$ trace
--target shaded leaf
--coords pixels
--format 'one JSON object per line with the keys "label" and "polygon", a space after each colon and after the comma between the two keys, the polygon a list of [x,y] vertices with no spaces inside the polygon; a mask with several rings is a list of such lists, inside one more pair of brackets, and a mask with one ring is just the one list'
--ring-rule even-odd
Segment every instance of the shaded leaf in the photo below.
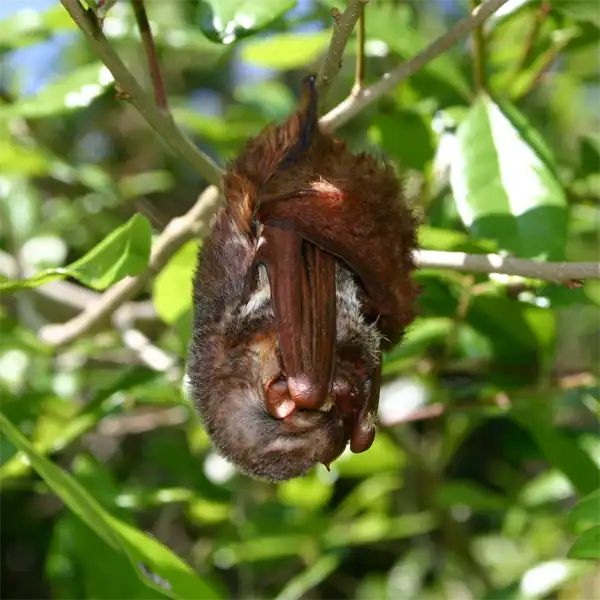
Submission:
{"label": "shaded leaf", "polygon": [[551,6],[573,19],[577,21],[583,21],[592,23],[600,27],[600,7],[598,3],[587,0],[552,0]]}
{"label": "shaded leaf", "polygon": [[551,464],[565,474],[580,494],[589,494],[596,490],[600,481],[600,471],[597,465],[583,449],[579,446],[578,441],[569,437],[542,418],[535,411],[515,408],[509,412],[512,418],[530,433],[544,456]]}
{"label": "shaded leaf", "polygon": [[369,130],[369,134],[373,142],[383,150],[388,155],[400,161],[401,166],[424,172],[430,165],[435,153],[433,134],[430,124],[426,122],[424,117],[418,113],[410,111],[400,111],[390,115],[377,115],[373,120]]}
{"label": "shaded leaf", "polygon": [[23,453],[48,486],[64,501],[67,506],[110,546],[126,555],[145,584],[152,588],[164,591],[164,588],[151,581],[139,567],[140,560],[151,567],[152,572],[159,573],[171,587],[165,593],[174,598],[215,598],[219,597],[215,590],[205,581],[195,574],[191,568],[172,552],[153,538],[112,516],[75,480],[66,472],[36,452],[27,439],[0,412],[0,422],[3,432]]}

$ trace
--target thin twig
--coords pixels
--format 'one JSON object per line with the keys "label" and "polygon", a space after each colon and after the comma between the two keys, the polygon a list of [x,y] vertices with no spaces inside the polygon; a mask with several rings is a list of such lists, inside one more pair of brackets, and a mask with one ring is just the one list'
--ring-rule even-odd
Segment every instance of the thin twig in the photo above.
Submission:
{"label": "thin twig", "polygon": [[156,105],[163,110],[167,111],[168,107],[166,91],[159,63],[156,49],[150,25],[143,0],[132,0],[132,5],[148,63],[148,70],[153,86]]}
{"label": "thin twig", "polygon": [[539,35],[540,30],[543,23],[551,11],[551,6],[549,0],[543,0],[538,8],[529,32],[526,38],[522,54],[517,66],[517,72],[520,72],[526,65],[531,55],[533,46]]}
{"label": "thin twig", "polygon": [[522,97],[526,96],[533,92],[541,83],[557,59],[560,53],[568,43],[569,39],[565,38],[555,42],[550,49],[547,50],[543,58],[542,64],[532,79],[526,90],[523,92]]}
{"label": "thin twig", "polygon": [[119,89],[126,95],[133,105],[173,151],[183,158],[203,177],[211,184],[219,186],[221,182],[221,170],[213,160],[198,149],[192,141],[178,128],[169,114],[161,110],[147,94],[127,68],[110,44],[100,28],[93,12],[85,10],[78,0],[60,0],[63,6],[83,33],[95,52],[112,74]]}
{"label": "thin twig", "polygon": [[142,273],[134,277],[127,277],[107,290],[102,296],[73,319],[61,325],[47,325],[40,330],[39,336],[42,341],[54,346],[64,345],[88,333],[96,323],[111,314],[120,306],[135,296],[151,278],[155,276],[166,264],[173,254],[187,242],[207,232],[210,219],[220,204],[219,191],[216,187],[210,186],[202,194],[194,206],[184,216],[173,219],[161,234],[153,248],[148,268]]}
{"label": "thin twig", "polygon": [[177,360],[175,356],[171,355],[152,343],[148,337],[135,327],[135,320],[136,314],[130,308],[133,303],[126,303],[117,310],[113,315],[112,322],[115,328],[119,333],[124,345],[135,353],[143,363],[155,371],[165,373],[168,380],[175,382],[180,380],[182,374]]}
{"label": "thin twig", "polygon": [[[479,24],[473,31],[473,64],[474,82],[476,89],[480,92],[485,90],[485,41],[483,29],[483,24]],[[470,0],[470,4],[472,12],[476,11],[481,4],[481,0]]]}
{"label": "thin twig", "polygon": [[347,122],[365,108],[393,89],[402,81],[418,71],[430,62],[445,52],[460,40],[472,32],[474,28],[481,24],[509,0],[486,0],[471,14],[460,21],[446,33],[421,52],[395,69],[384,75],[381,80],[356,95],[351,95],[320,119],[320,126],[323,131],[330,132]]}
{"label": "thin twig", "polygon": [[341,68],[343,54],[350,36],[359,18],[363,12],[368,0],[348,0],[348,6],[344,12],[335,20],[333,33],[328,50],[320,68],[317,79],[317,87],[320,93],[320,100],[324,99],[333,80]]}
{"label": "thin twig", "polygon": [[575,281],[590,279],[600,279],[600,262],[541,262],[532,260],[504,257],[494,254],[486,254],[476,255],[456,252],[432,251],[422,250],[414,254],[418,268],[447,269],[477,273],[493,273],[530,278],[565,284]]}
{"label": "thin twig", "polygon": [[355,68],[355,81],[353,89],[351,93],[353,94],[357,94],[364,88],[365,74],[365,21],[366,13],[364,10],[358,21],[357,34],[357,50]]}

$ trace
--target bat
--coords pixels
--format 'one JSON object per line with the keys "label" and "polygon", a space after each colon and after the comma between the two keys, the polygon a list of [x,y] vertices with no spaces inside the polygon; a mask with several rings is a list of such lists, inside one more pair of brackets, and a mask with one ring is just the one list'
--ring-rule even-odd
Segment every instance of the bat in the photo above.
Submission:
{"label": "bat", "polygon": [[402,198],[399,181],[392,168],[368,154],[352,154],[343,142],[318,130],[315,76],[304,78],[300,107],[283,124],[268,127],[249,141],[224,174],[223,186],[227,204],[213,220],[211,234],[200,249],[194,283],[194,318],[187,372],[191,394],[216,449],[242,471],[255,478],[282,481],[302,475],[320,462],[328,467],[350,443],[351,452],[365,452],[373,443],[381,379],[381,351],[400,341],[404,331],[413,318],[417,289],[411,277],[413,269],[412,251],[416,246],[414,217]]}

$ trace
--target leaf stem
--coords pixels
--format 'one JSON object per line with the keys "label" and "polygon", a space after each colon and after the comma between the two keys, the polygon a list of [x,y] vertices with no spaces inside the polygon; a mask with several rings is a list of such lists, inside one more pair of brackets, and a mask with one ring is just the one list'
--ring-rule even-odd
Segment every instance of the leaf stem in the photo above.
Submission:
{"label": "leaf stem", "polygon": [[[475,86],[479,93],[486,90],[485,63],[485,38],[483,28],[483,22],[474,28],[472,41],[473,43],[473,70]],[[481,4],[481,0],[470,0],[471,11],[476,11]]]}
{"label": "leaf stem", "polygon": [[149,97],[116,53],[100,28],[96,17],[92,11],[86,11],[78,0],[59,0],[82,32],[97,55],[112,74],[119,89],[126,94],[133,105],[173,151],[189,163],[193,169],[210,183],[219,186],[221,182],[221,170],[213,160],[197,148],[193,142],[177,127],[170,115],[156,106],[154,99]]}
{"label": "leaf stem", "polygon": [[357,94],[363,89],[365,77],[365,18],[366,14],[364,10],[358,21],[357,34],[357,51],[355,67],[355,81],[352,93]]}
{"label": "leaf stem", "polygon": [[132,5],[138,27],[143,44],[147,60],[149,73],[152,81],[154,92],[156,105],[163,110],[168,110],[167,96],[157,55],[156,47],[154,41],[150,25],[143,0],[132,0]]}

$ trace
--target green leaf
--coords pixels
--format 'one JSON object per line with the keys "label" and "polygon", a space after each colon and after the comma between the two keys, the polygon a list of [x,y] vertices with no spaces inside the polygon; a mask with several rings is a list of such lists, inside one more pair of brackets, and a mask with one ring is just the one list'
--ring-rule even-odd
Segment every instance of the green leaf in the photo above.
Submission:
{"label": "green leaf", "polygon": [[567,554],[569,558],[590,559],[600,559],[600,524],[583,532],[577,539]]}
{"label": "green leaf", "polygon": [[394,471],[401,468],[406,463],[406,456],[387,436],[379,434],[368,452],[357,454],[353,454],[346,452],[333,464],[332,469],[339,472],[342,477],[363,477],[368,474],[376,473],[386,471]]}
{"label": "green leaf", "polygon": [[[369,129],[369,135],[373,143],[380,147],[385,153],[399,160],[402,166],[422,172],[426,171],[430,165],[435,153],[433,134],[430,123],[426,122],[424,116],[412,111],[398,111],[392,116],[383,114],[375,116]],[[406,140],[410,140],[410,144],[406,144]]]}
{"label": "green leaf", "polygon": [[172,324],[192,309],[193,283],[193,278],[197,260],[198,248],[197,242],[191,241],[186,244],[171,258],[166,266],[154,280],[153,291],[153,303],[158,315],[167,323]]}
{"label": "green leaf", "polygon": [[506,364],[525,365],[528,361],[535,360],[537,355],[552,348],[555,334],[555,316],[553,312],[547,309],[497,296],[485,295],[481,294],[472,299],[467,315],[467,320],[470,325],[489,339],[493,347],[496,358]]}
{"label": "green leaf", "polygon": [[310,33],[286,33],[255,40],[246,44],[241,50],[240,57],[244,61],[258,66],[280,70],[287,70],[301,68],[306,68],[307,64],[314,63],[326,47],[330,36],[329,32],[312,32]]}
{"label": "green leaf", "polygon": [[298,600],[306,595],[312,589],[323,581],[337,569],[342,559],[336,555],[325,555],[314,562],[308,569],[292,578],[275,598],[275,600]]}
{"label": "green leaf", "polygon": [[[63,501],[66,505],[112,548],[119,551],[129,559],[138,575],[147,586],[162,592],[173,598],[189,598],[190,600],[200,598],[219,598],[217,592],[174,553],[153,538],[116,518],[109,513],[74,479],[66,472],[36,452],[30,443],[4,415],[0,412],[0,424],[3,432],[10,440],[27,458],[45,482]],[[148,575],[148,571],[159,576],[160,580],[157,584]]]}
{"label": "green leaf", "polygon": [[10,119],[15,117],[32,119],[51,116],[75,111],[88,106],[95,99],[104,93],[114,80],[106,67],[100,61],[73,70],[50,84],[34,95],[25,97],[9,106],[3,107],[0,113],[0,119]]}
{"label": "green leaf", "polygon": [[451,184],[458,209],[463,221],[476,237],[497,240],[500,248],[525,257],[543,257],[557,259],[563,257],[566,237],[567,212],[565,194],[549,166],[550,160],[547,154],[541,155],[539,137],[534,136],[524,117],[513,108],[501,107],[486,96],[480,96],[457,131],[457,151],[453,158],[451,168]]}
{"label": "green leaf", "polygon": [[600,478],[600,471],[597,465],[583,449],[579,446],[577,441],[569,437],[554,427],[552,423],[548,423],[533,410],[520,409],[514,408],[508,414],[520,425],[528,431],[547,460],[555,467],[563,472],[571,482],[576,490],[581,494],[589,494],[597,489]]}
{"label": "green leaf", "polygon": [[97,290],[103,290],[127,276],[137,275],[147,267],[150,255],[152,232],[151,226],[147,218],[140,214],[136,214],[129,221],[112,232],[89,252],[80,259],[64,268],[47,269],[25,280],[4,282],[0,283],[0,291],[12,293],[24,289],[38,287],[50,281],[72,277]]}
{"label": "green leaf", "polygon": [[319,478],[317,472],[315,471],[305,477],[284,482],[277,487],[277,495],[281,503],[293,506],[301,507],[310,510],[314,510],[324,506],[329,500],[333,492],[333,486]]}
{"label": "green leaf", "polygon": [[198,7],[198,19],[203,33],[211,40],[225,44],[230,44],[238,40],[253,34],[263,29],[286,12],[295,6],[297,0],[200,0]]}
{"label": "green leaf", "polygon": [[[429,42],[416,30],[412,23],[412,7],[399,5],[391,2],[376,2],[370,5],[368,11],[368,20],[366,20],[367,37],[368,41],[377,40],[384,41],[390,50],[404,60],[407,60],[428,46]],[[423,73],[437,82],[441,82],[452,89],[462,98],[468,98],[471,94],[470,87],[457,62],[447,53],[443,53],[434,60],[429,62],[416,77],[422,76]]]}
{"label": "green leaf", "polygon": [[574,531],[581,531],[591,526],[600,525],[600,489],[596,489],[595,491],[580,500],[570,513],[568,518],[570,526]]}
{"label": "green leaf", "polygon": [[508,499],[501,495],[493,491],[469,481],[449,481],[442,484],[436,491],[435,500],[439,507],[450,509],[456,505],[465,505],[474,510],[479,511],[505,511],[510,504]]}
{"label": "green leaf", "polygon": [[558,10],[576,21],[583,21],[592,23],[600,27],[600,6],[595,2],[587,0],[551,0],[552,7]]}

